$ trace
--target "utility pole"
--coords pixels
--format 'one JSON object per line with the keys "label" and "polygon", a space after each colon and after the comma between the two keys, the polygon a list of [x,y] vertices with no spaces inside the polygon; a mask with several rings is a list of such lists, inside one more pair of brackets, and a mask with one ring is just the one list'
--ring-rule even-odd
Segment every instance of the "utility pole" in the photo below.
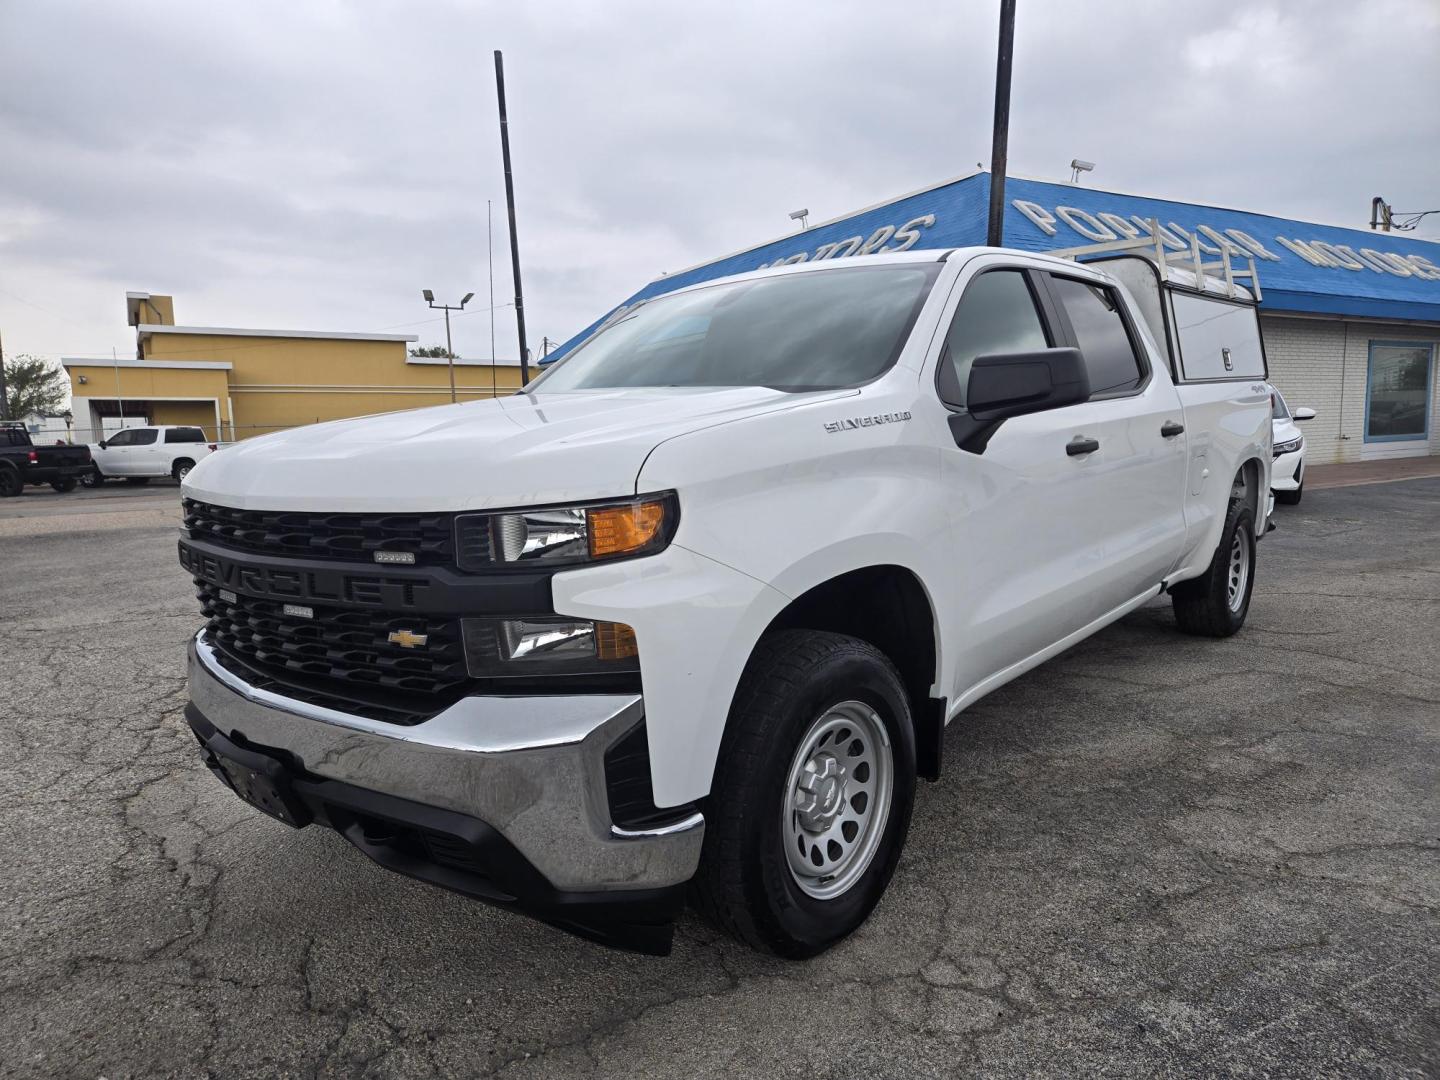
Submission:
{"label": "utility pole", "polygon": [[1001,0],[992,140],[990,191],[986,242],[988,246],[1001,246],[1003,242],[1003,225],[1005,185],[1008,154],[1008,136],[1014,32],[1015,0]]}
{"label": "utility pole", "polygon": [[508,132],[508,125],[502,51],[494,51],[500,129],[508,214],[513,277],[515,289],[515,301],[522,388],[529,380],[529,366],[522,292],[513,180]]}
{"label": "utility pole", "polygon": [[0,421],[9,420],[8,391],[5,375],[3,345],[3,341],[0,341]]}

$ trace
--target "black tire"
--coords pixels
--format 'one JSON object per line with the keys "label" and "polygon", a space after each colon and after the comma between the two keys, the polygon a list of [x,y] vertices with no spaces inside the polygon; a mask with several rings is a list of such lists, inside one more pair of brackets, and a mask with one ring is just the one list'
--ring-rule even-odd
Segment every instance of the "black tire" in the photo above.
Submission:
{"label": "black tire", "polygon": [[[1244,625],[1255,581],[1256,550],[1253,512],[1242,502],[1231,503],[1219,544],[1205,573],[1199,577],[1176,585],[1171,589],[1173,609],[1180,629],[1187,634],[1221,638],[1231,636]],[[1244,566],[1244,581],[1231,597],[1231,569],[1237,543],[1241,546],[1240,561]]]}
{"label": "black tire", "polygon": [[1289,505],[1295,505],[1300,503],[1303,495],[1303,479],[1296,489],[1292,490],[1278,490],[1274,492],[1275,498],[1277,503]]}
{"label": "black tire", "polygon": [[193,468],[195,463],[189,459],[179,459],[173,463],[171,477],[178,482],[183,482],[189,471]]}
{"label": "black tire", "polygon": [[24,483],[18,472],[12,466],[0,466],[0,497],[6,498],[19,496],[23,493]]}
{"label": "black tire", "polygon": [[125,482],[131,485],[140,486],[147,485],[150,481],[151,477],[126,477]]}
{"label": "black tire", "polygon": [[50,486],[58,493],[68,493],[74,490],[77,485],[77,481],[75,477],[66,477],[50,481]]}
{"label": "black tire", "polygon": [[[795,959],[816,955],[851,933],[869,916],[891,879],[908,831],[915,786],[915,738],[908,700],[901,678],[886,656],[867,642],[834,633],[793,629],[765,636],[758,645],[736,691],[710,794],[704,802],[706,829],[700,866],[691,889],[696,908],[718,927],[751,946]],[[892,763],[890,804],[874,848],[848,888],[832,898],[818,899],[802,889],[787,857],[786,821],[792,765],[813,725],[841,703],[862,704],[883,723]],[[856,801],[844,784],[839,789],[841,803]]]}
{"label": "black tire", "polygon": [[84,487],[100,487],[107,479],[97,466],[92,465],[91,469],[80,476],[79,481]]}

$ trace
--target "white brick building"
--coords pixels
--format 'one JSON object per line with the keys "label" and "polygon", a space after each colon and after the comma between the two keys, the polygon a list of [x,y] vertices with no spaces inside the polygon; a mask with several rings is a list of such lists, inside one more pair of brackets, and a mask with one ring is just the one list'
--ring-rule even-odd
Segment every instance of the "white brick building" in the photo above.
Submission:
{"label": "white brick building", "polygon": [[[1231,255],[1256,261],[1262,292],[1260,307],[1271,379],[1293,408],[1312,407],[1319,414],[1304,425],[1310,464],[1440,453],[1440,244],[1399,234],[1315,224],[1263,214],[1131,195],[1082,186],[1010,177],[1005,187],[1004,245],[1040,251],[1154,234],[1171,250],[1187,250],[1195,239],[1206,256],[1217,257],[1223,246]],[[860,256],[875,251],[983,245],[991,176],[982,171],[930,187],[658,279],[549,355],[547,363],[562,357],[602,321],[632,303],[695,283],[779,263]]]}
{"label": "white brick building", "polygon": [[[1440,383],[1435,374],[1435,356],[1440,353],[1440,323],[1390,323],[1338,318],[1265,314],[1262,320],[1271,380],[1282,392],[1292,409],[1307,406],[1317,410],[1317,417],[1303,425],[1309,464],[1359,461],[1381,457],[1440,453],[1440,430],[1434,419],[1440,412]],[[1384,348],[1391,342],[1425,345],[1431,358],[1428,379],[1428,435],[1412,440],[1366,440],[1367,383],[1373,346]]]}

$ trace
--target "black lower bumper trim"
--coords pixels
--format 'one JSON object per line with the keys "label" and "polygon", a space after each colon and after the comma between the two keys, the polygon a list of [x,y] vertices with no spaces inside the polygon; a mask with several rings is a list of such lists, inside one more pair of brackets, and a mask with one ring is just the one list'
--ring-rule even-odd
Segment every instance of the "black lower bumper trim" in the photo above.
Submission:
{"label": "black lower bumper trim", "polygon": [[279,770],[269,770],[286,798],[292,798],[304,811],[291,813],[302,826],[307,818],[334,829],[366,855],[389,870],[533,917],[572,934],[604,945],[654,955],[670,954],[675,920],[684,906],[684,884],[658,889],[582,892],[556,889],[504,836],[480,819],[309,774],[286,751],[250,744],[233,733],[223,734],[191,703],[184,713],[210,768],[233,790],[236,784],[218,763],[217,756],[240,756],[248,766],[266,769],[265,762],[279,763]]}

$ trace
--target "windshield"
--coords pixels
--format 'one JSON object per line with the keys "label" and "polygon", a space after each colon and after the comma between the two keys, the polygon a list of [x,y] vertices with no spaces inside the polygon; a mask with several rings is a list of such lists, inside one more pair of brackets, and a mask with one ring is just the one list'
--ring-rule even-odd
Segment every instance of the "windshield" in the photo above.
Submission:
{"label": "windshield", "polygon": [[941,267],[937,263],[836,268],[714,286],[654,300],[637,307],[598,333],[530,386],[529,392],[546,393],[598,388],[764,386],[786,391],[830,389],[865,383],[892,366]]}
{"label": "windshield", "polygon": [[1287,406],[1280,392],[1272,387],[1272,418],[1275,420],[1281,420],[1289,418],[1290,416]]}

